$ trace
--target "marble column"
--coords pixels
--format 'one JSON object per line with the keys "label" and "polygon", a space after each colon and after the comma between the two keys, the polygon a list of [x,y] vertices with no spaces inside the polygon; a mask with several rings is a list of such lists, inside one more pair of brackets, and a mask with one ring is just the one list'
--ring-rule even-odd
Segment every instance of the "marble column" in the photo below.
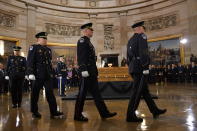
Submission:
{"label": "marble column", "polygon": [[[94,44],[95,50],[97,47],[97,32],[98,34],[97,27],[97,22],[96,17],[97,19],[97,14],[89,14],[90,22],[94,23],[93,24],[94,33],[92,38],[91,39],[93,46]],[[96,51],[97,53],[97,50]]]}
{"label": "marble column", "polygon": [[[92,38],[91,39],[93,45],[94,45],[97,57],[97,66],[100,67],[101,59],[99,55],[98,57],[98,52],[99,52],[103,49],[102,46],[102,45],[104,45],[99,42],[101,38],[100,37],[100,33],[99,35],[100,31],[99,32],[100,29],[98,24],[97,26],[97,14],[89,14],[90,22],[94,23],[93,24],[94,33]],[[103,37],[102,39],[104,39]]]}
{"label": "marble column", "polygon": [[29,46],[33,44],[34,44],[36,39],[35,40],[36,28],[36,9],[38,9],[34,6],[27,4],[26,3],[27,9],[27,31],[26,35],[27,49],[26,47],[28,53]]}
{"label": "marble column", "polygon": [[127,19],[127,12],[121,12],[120,15],[120,46],[119,44],[121,51],[119,56],[120,57],[119,60],[120,62],[123,56],[124,58],[126,55],[125,51],[126,49],[125,50],[128,40],[128,34],[127,36],[128,32]]}
{"label": "marble column", "polygon": [[[187,5],[188,9],[188,17],[189,31],[188,35],[189,43],[191,51],[191,53],[193,53],[196,57],[197,55],[197,51],[196,53],[197,45],[197,1],[195,0],[189,0],[187,1],[188,7]],[[188,57],[186,56],[187,57],[186,61],[188,62],[189,60],[189,56]],[[191,54],[186,54],[189,55],[190,55]]]}

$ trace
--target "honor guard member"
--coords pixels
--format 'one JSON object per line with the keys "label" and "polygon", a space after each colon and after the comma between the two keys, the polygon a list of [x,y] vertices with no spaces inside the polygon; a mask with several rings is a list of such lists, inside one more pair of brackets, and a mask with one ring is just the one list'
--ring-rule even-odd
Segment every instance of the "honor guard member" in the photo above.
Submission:
{"label": "honor guard member", "polygon": [[5,73],[4,66],[1,62],[0,65],[0,93],[4,93],[5,81]]}
{"label": "honor guard member", "polygon": [[51,49],[47,47],[47,33],[45,32],[41,32],[35,35],[35,36],[37,39],[37,43],[30,46],[28,54],[27,63],[27,72],[29,75],[29,79],[34,81],[33,82],[33,83],[31,95],[31,107],[32,117],[35,118],[41,118],[41,115],[38,111],[38,102],[40,90],[44,85],[47,100],[49,105],[50,110],[51,118],[61,118],[63,117],[63,113],[58,111],[57,108],[56,98],[55,97],[53,91],[53,80],[54,74],[53,72],[51,60],[52,60],[52,54]]}
{"label": "honor guard member", "polygon": [[17,46],[15,46],[13,47],[14,53],[14,55],[8,57],[7,67],[6,70],[6,74],[5,79],[9,80],[11,93],[12,99],[12,107],[14,108],[19,107],[21,106],[22,98],[22,93],[23,85],[25,77],[26,69],[26,59],[24,57],[20,56],[20,51],[21,47]]}
{"label": "honor guard member", "polygon": [[98,72],[96,64],[95,50],[93,45],[90,40],[90,39],[93,35],[93,32],[92,23],[88,23],[86,24],[81,26],[81,28],[83,35],[78,41],[77,46],[77,59],[79,67],[80,72],[82,76],[82,81],[77,98],[75,106],[75,109],[74,120],[81,121],[88,121],[88,118],[84,117],[82,114],[85,98],[86,100],[87,91],[89,91],[93,97],[95,103],[98,110],[100,114],[101,118],[107,118],[115,116],[118,113],[110,113],[107,108],[101,95],[99,90],[97,76],[98,76]]}
{"label": "honor guard member", "polygon": [[157,107],[155,103],[151,97],[146,80],[146,76],[143,82],[141,79],[144,75],[150,74],[149,73],[148,67],[150,62],[148,52],[148,47],[147,38],[145,34],[144,35],[145,29],[145,27],[143,27],[144,23],[143,21],[132,25],[132,27],[134,30],[134,34],[128,42],[127,49],[127,56],[129,71],[134,81],[133,80],[133,85],[132,92],[128,106],[127,115],[127,122],[142,122],[143,120],[142,118],[138,118],[135,113],[135,112],[137,109],[140,101],[141,95],[142,95],[149,108],[150,112],[152,113],[154,118],[158,117],[161,113],[162,114],[166,112],[166,109],[162,110]]}
{"label": "honor guard member", "polygon": [[196,62],[191,62],[191,78],[193,83],[197,83],[197,67],[195,63]]}
{"label": "honor guard member", "polygon": [[62,56],[59,56],[59,61],[57,63],[57,68],[56,72],[57,70],[58,80],[58,85],[59,95],[61,96],[65,96],[65,89],[66,81],[67,73],[67,69],[64,58],[64,55],[60,55]]}
{"label": "honor guard member", "polygon": [[191,69],[190,65],[186,65],[185,70],[185,76],[186,82],[190,83],[191,81]]}
{"label": "honor guard member", "polygon": [[172,82],[173,82],[177,83],[178,79],[178,69],[176,64],[172,64]]}
{"label": "honor guard member", "polygon": [[185,67],[180,63],[179,63],[177,68],[178,72],[178,76],[179,82],[182,82],[180,83],[185,82]]}

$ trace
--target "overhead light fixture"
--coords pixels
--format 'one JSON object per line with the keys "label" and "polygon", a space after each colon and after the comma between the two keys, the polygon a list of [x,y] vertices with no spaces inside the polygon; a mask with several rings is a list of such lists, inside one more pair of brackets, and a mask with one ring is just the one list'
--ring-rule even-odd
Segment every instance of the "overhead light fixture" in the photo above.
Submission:
{"label": "overhead light fixture", "polygon": [[180,43],[183,44],[187,44],[188,43],[188,39],[184,38],[180,40]]}

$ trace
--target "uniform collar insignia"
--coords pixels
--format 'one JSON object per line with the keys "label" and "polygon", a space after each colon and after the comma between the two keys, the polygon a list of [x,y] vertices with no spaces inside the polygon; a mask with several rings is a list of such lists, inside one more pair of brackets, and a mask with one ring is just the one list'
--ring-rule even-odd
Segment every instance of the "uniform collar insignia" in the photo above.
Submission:
{"label": "uniform collar insignia", "polygon": [[29,51],[33,50],[33,46],[30,46],[29,50],[31,50]]}
{"label": "uniform collar insignia", "polygon": [[142,34],[143,39],[147,39],[147,36],[144,34]]}
{"label": "uniform collar insignia", "polygon": [[80,41],[82,43],[85,41],[84,38],[80,38],[79,42]]}

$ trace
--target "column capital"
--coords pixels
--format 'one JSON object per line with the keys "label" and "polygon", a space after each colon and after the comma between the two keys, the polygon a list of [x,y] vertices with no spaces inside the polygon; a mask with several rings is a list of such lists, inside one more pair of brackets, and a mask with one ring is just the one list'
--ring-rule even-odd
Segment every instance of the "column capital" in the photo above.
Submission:
{"label": "column capital", "polygon": [[26,2],[25,4],[28,10],[36,10],[37,8],[37,6]]}

